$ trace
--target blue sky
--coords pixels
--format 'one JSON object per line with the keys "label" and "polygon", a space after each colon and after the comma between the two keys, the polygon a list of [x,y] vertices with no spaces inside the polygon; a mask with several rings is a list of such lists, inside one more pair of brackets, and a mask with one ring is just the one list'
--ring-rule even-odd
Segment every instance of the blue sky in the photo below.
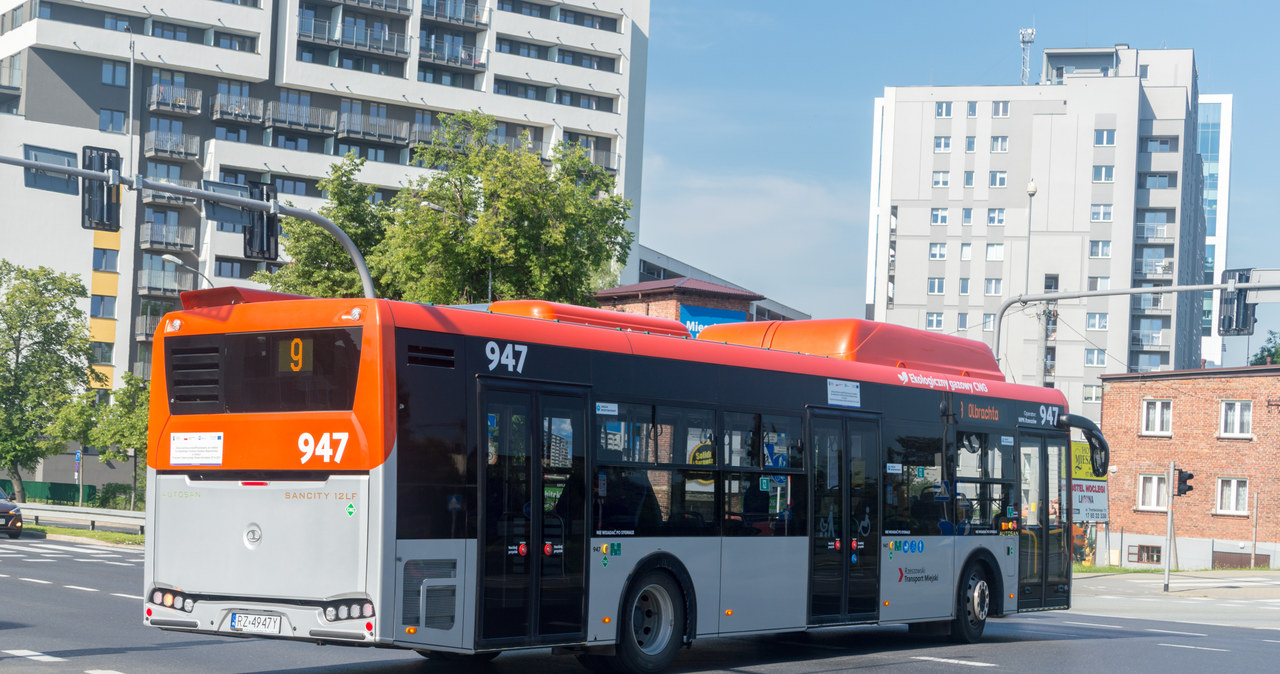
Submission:
{"label": "blue sky", "polygon": [[[1194,48],[1202,93],[1234,93],[1234,140],[1227,263],[1234,267],[1280,268],[1266,207],[1278,135],[1274,123],[1280,96],[1280,64],[1270,34],[1280,22],[1280,9],[1260,2],[1028,2],[800,3],[741,0],[652,0],[640,242],[819,318],[863,315],[865,260],[873,99],[887,86],[1018,83],[1020,72],[1018,29],[1035,25],[1031,80],[1040,78],[1041,48],[1111,45],[1122,42],[1141,49]],[[1280,307],[1261,306],[1259,331],[1250,344],[1255,351],[1269,329],[1280,329]],[[1244,338],[1233,338],[1228,347],[1244,353]]]}

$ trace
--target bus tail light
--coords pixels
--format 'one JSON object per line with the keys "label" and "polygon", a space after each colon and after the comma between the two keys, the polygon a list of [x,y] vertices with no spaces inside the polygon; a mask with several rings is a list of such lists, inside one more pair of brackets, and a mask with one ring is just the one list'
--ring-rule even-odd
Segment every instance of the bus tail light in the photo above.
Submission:
{"label": "bus tail light", "polygon": [[323,614],[326,620],[330,622],[374,617],[376,612],[372,602],[348,599],[323,606]]}

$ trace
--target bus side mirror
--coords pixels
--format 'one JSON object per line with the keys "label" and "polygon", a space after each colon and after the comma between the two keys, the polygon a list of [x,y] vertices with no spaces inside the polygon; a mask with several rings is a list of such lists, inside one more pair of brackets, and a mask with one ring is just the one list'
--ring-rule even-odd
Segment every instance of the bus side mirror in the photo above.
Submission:
{"label": "bus side mirror", "polygon": [[1076,427],[1081,429],[1090,448],[1091,469],[1095,477],[1105,477],[1109,467],[1109,447],[1099,428],[1090,420],[1079,415],[1063,414],[1058,417],[1058,426],[1062,428]]}

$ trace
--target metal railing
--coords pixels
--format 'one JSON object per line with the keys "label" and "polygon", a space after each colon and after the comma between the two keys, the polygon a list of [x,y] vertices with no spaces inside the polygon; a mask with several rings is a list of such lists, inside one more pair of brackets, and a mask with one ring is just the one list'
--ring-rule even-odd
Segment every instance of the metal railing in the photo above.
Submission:
{"label": "metal railing", "polygon": [[144,269],[139,271],[137,278],[137,289],[140,294],[176,295],[182,292],[195,290],[195,277],[193,272],[181,269],[168,270]]}
{"label": "metal railing", "polygon": [[614,171],[618,170],[620,161],[620,154],[601,150],[589,150],[588,155],[592,163],[607,170]]}
{"label": "metal railing", "polygon": [[423,18],[470,25],[480,27],[488,24],[487,15],[488,11],[476,3],[459,0],[423,0],[422,5],[422,14]]}
{"label": "metal railing", "polygon": [[[142,191],[142,199],[145,201],[155,201],[188,205],[195,204],[198,200],[192,197],[163,192],[144,188]],[[177,179],[155,178],[150,178],[155,181],[190,188],[198,188],[199,184],[194,181]]]}
{"label": "metal railing", "polygon": [[360,114],[340,113],[338,120],[337,134],[345,136],[401,144],[407,143],[409,138],[409,122]]}
{"label": "metal railing", "polygon": [[1163,331],[1133,331],[1131,334],[1131,344],[1143,346],[1165,346],[1163,335]]}
{"label": "metal railing", "polygon": [[344,47],[364,49],[381,53],[408,54],[408,42],[405,34],[370,28],[357,29],[334,23],[327,19],[300,17],[298,37]]}
{"label": "metal railing", "polygon": [[411,0],[336,0],[341,4],[384,11],[399,14],[412,14],[412,4]]}
{"label": "metal railing", "polygon": [[164,316],[155,316],[141,315],[135,317],[134,326],[134,333],[136,338],[140,340],[151,340]]}
{"label": "metal railing", "polygon": [[[131,373],[140,378],[149,380],[151,377],[151,363],[147,362],[135,361],[130,368]],[[150,336],[149,336],[144,339],[150,340]]]}
{"label": "metal railing", "polygon": [[197,159],[199,155],[200,140],[197,136],[185,134],[157,131],[148,131],[144,138],[144,154],[149,156],[156,155],[186,159]]}
{"label": "metal railing", "polygon": [[487,67],[485,56],[485,51],[474,46],[436,41],[432,39],[422,44],[419,53],[420,59],[438,63],[482,70]]}
{"label": "metal railing", "polygon": [[497,135],[493,135],[489,137],[490,143],[507,147],[511,151],[516,152],[523,151],[540,156],[544,154],[546,146],[546,142],[529,139],[526,143],[522,136]]}
{"label": "metal railing", "polygon": [[266,121],[268,125],[286,126],[297,129],[315,132],[330,133],[336,131],[338,114],[336,110],[298,104],[269,101],[267,105]]}
{"label": "metal railing", "polygon": [[419,144],[431,144],[433,133],[443,127],[437,124],[429,124],[413,123],[410,129],[409,136],[409,144],[415,146]]}
{"label": "metal railing", "polygon": [[261,123],[263,119],[263,100],[256,98],[245,96],[225,94],[217,94],[214,98],[212,116],[216,120],[229,120],[243,122]]}
{"label": "metal railing", "polygon": [[1167,306],[1163,296],[1136,296],[1133,301],[1132,306],[1133,310],[1146,311],[1150,311],[1155,310],[1162,311],[1171,309],[1171,307]]}
{"label": "metal railing", "polygon": [[185,114],[197,114],[201,113],[203,90],[196,88],[191,88],[160,84],[155,84],[148,88],[147,101],[149,109],[156,109]]}
{"label": "metal railing", "polygon": [[6,68],[0,68],[0,86],[18,88],[22,87],[23,75],[23,69],[12,65]]}
{"label": "metal railing", "polygon": [[196,240],[196,228],[188,226],[143,222],[139,230],[140,245],[144,248],[171,250],[194,250]]}
{"label": "metal railing", "polygon": [[1143,240],[1165,239],[1169,237],[1167,224],[1138,224],[1134,230],[1138,239]]}
{"label": "metal railing", "polygon": [[1135,273],[1147,275],[1171,275],[1173,272],[1173,260],[1143,260],[1135,265]]}
{"label": "metal railing", "polygon": [[146,512],[41,504],[21,503],[24,520],[29,518],[34,525],[39,525],[41,516],[46,519],[46,524],[49,520],[78,522],[88,522],[90,530],[95,530],[98,524],[112,524],[136,527],[139,534],[145,533]]}

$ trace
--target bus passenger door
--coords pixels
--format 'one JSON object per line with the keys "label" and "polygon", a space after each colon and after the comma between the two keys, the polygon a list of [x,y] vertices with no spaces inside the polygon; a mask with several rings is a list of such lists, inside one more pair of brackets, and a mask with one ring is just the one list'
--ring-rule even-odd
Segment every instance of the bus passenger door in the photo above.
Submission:
{"label": "bus passenger door", "polygon": [[1020,438],[1021,497],[1019,527],[1019,582],[1017,607],[1019,611],[1069,606],[1070,588],[1070,517],[1071,509],[1067,444],[1069,435],[1034,433],[1023,431]]}
{"label": "bus passenger door", "polygon": [[880,539],[879,479],[880,471],[878,425],[872,420],[843,415],[814,413],[810,420],[810,443],[814,468],[811,499],[814,514],[811,521],[809,618],[812,625],[873,620],[878,616],[879,551]]}
{"label": "bus passenger door", "polygon": [[482,386],[480,428],[483,434],[482,475],[482,514],[480,526],[479,639],[481,647],[577,642],[584,638],[586,535],[586,397],[575,393],[504,390]]}

